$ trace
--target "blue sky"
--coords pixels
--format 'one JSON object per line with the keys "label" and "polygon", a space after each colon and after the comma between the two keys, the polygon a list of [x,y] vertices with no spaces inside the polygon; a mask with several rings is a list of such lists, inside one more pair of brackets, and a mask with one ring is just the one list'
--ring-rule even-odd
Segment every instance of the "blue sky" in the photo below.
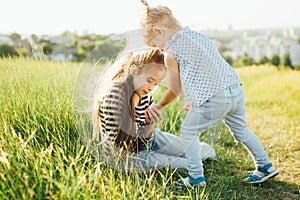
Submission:
{"label": "blue sky", "polygon": [[[8,34],[13,32],[17,32],[23,34],[29,34],[33,33],[40,34],[59,34],[66,30],[81,33],[87,32],[100,34],[117,33],[138,29],[139,21],[143,7],[139,0],[86,0],[84,1],[70,0],[6,0],[1,2],[0,15],[0,34]],[[261,28],[284,27],[300,27],[300,14],[299,10],[300,4],[299,0],[213,0],[148,0],[150,6],[161,5],[166,5],[171,8],[175,16],[184,26],[188,25],[197,29],[225,29],[230,25],[235,29],[248,28],[246,29]]]}

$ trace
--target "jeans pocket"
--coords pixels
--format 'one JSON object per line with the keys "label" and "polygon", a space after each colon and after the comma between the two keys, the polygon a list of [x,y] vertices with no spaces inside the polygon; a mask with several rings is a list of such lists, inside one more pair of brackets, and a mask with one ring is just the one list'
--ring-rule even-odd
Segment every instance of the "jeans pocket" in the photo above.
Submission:
{"label": "jeans pocket", "polygon": [[225,115],[226,111],[226,103],[224,100],[223,102],[221,101],[212,99],[207,101],[200,106],[200,114],[205,118],[209,120],[213,120],[222,118]]}

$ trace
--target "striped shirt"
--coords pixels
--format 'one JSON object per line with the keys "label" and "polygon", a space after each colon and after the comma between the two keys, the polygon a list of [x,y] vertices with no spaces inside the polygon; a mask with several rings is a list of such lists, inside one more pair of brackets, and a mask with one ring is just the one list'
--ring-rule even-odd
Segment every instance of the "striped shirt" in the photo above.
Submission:
{"label": "striped shirt", "polygon": [[[117,136],[122,128],[120,127],[121,117],[125,109],[124,108],[129,105],[128,102],[124,102],[124,97],[125,93],[123,88],[119,85],[114,85],[109,91],[101,100],[99,112],[100,118],[99,127],[100,125],[100,132],[102,141],[105,141],[105,146],[111,146],[115,144]],[[153,97],[149,94],[141,97],[137,106],[135,106],[135,119],[131,118],[130,113],[127,113],[128,117],[126,120],[134,120],[136,127],[136,133],[128,133],[132,138],[133,146],[134,146],[133,150],[139,149],[137,150],[139,151],[147,148],[152,141],[152,137],[147,139],[139,137],[136,139],[139,134],[143,129],[146,124],[146,120],[145,113],[146,109],[153,103]]]}

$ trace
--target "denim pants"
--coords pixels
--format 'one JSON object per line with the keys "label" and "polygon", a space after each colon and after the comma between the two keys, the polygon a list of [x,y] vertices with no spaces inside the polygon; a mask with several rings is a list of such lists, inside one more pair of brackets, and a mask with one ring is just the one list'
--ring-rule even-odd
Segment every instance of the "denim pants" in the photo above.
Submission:
{"label": "denim pants", "polygon": [[[188,165],[188,161],[185,155],[185,150],[184,141],[180,137],[170,133],[164,132],[158,129],[154,129],[152,133],[153,139],[148,149],[141,151],[137,153],[129,153],[125,151],[121,150],[113,144],[105,143],[99,148],[94,147],[93,155],[95,155],[106,161],[107,164],[116,169],[121,169],[119,170],[142,172],[145,170],[150,170],[153,168],[158,168],[169,167],[173,169],[178,168],[182,168],[187,169]],[[215,150],[206,143],[202,142],[196,144],[201,151],[199,151],[199,159],[215,158]]]}
{"label": "denim pants", "polygon": [[230,130],[234,138],[245,146],[249,151],[257,167],[258,166],[262,166],[270,162],[267,154],[265,151],[263,146],[258,138],[248,127],[246,120],[246,112],[243,89],[241,85],[232,85],[217,94],[198,107],[192,106],[187,115],[181,127],[181,138],[184,142],[186,148],[185,153],[188,161],[188,165],[187,169],[190,176],[197,178],[204,175],[203,165],[201,159],[199,158],[200,146],[198,145],[199,141],[199,135],[222,118]]}
{"label": "denim pants", "polygon": [[[158,168],[165,167],[169,167],[173,169],[176,168],[187,168],[188,164],[187,158],[185,156],[185,151],[184,144],[180,137],[166,132],[163,132],[158,129],[154,129],[152,134],[153,140],[148,150],[144,150],[138,153],[138,156],[142,162],[142,165],[147,168],[151,168],[153,167]],[[199,152],[199,160],[200,158],[200,150]]]}

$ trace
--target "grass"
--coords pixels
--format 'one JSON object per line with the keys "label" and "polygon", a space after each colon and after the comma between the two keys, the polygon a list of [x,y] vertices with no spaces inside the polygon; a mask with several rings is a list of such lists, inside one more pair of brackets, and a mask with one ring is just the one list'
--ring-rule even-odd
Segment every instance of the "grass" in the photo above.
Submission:
{"label": "grass", "polygon": [[[247,118],[250,128],[256,133],[263,143],[272,161],[281,172],[276,178],[258,186],[248,185],[241,180],[254,170],[253,163],[249,154],[241,144],[236,144],[226,128],[221,125],[202,135],[202,139],[212,144],[216,150],[218,157],[216,161],[204,161],[205,173],[208,185],[205,189],[197,188],[178,188],[174,183],[178,177],[186,175],[186,171],[165,169],[154,172],[137,174],[133,173],[118,171],[108,167],[101,161],[95,160],[81,143],[76,131],[73,115],[72,100],[73,90],[77,74],[82,65],[76,63],[58,62],[22,58],[18,59],[0,59],[0,103],[1,107],[0,118],[0,199],[229,199],[300,199],[299,191],[300,183],[300,117],[300,103],[299,94],[300,72],[286,69],[278,70],[272,66],[249,67],[236,69],[243,81],[247,108]],[[158,126],[164,130],[173,132],[177,134],[185,113],[180,111],[181,103],[177,101],[165,109],[164,114],[169,120],[160,122]]]}

